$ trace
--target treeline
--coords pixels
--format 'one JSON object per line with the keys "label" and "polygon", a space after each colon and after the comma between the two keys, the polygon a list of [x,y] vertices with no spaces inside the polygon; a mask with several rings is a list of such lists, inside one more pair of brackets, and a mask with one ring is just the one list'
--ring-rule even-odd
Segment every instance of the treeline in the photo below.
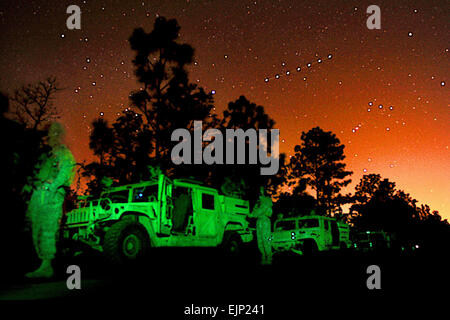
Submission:
{"label": "treeline", "polygon": [[[228,129],[241,129],[245,131],[249,129],[274,129],[275,122],[263,107],[251,102],[243,96],[229,103],[226,109],[220,114],[215,113],[214,101],[212,92],[207,92],[201,87],[189,81],[187,68],[194,60],[194,49],[189,45],[178,41],[179,27],[176,20],[169,20],[162,17],[156,19],[154,29],[148,33],[139,28],[135,30],[129,39],[130,45],[135,54],[133,62],[135,72],[140,88],[130,93],[130,104],[112,124],[101,118],[95,119],[90,140],[90,147],[98,159],[84,167],[83,176],[89,179],[88,189],[91,194],[98,194],[104,186],[105,177],[117,185],[130,183],[148,179],[152,168],[158,167],[164,174],[173,177],[192,177],[219,188],[224,184],[233,185],[252,201],[257,199],[259,186],[264,186],[269,193],[275,197],[279,195],[284,186],[303,193],[309,185],[315,192],[316,206],[321,212],[330,214],[349,199],[340,195],[340,190],[352,181],[348,178],[352,173],[345,170],[344,155],[344,147],[333,133],[324,131],[320,128],[314,128],[301,136],[301,144],[295,147],[295,154],[288,162],[284,154],[278,157],[280,169],[276,175],[264,176],[260,174],[260,165],[239,164],[231,165],[175,165],[171,159],[171,151],[178,141],[171,141],[171,135],[176,129],[183,128],[193,132],[194,121],[202,121],[204,131],[212,127],[223,133]],[[247,142],[246,163],[249,163],[249,140]],[[257,141],[258,147],[267,142]]]}
{"label": "treeline", "polygon": [[28,85],[16,90],[10,97],[0,92],[0,128],[2,140],[2,157],[0,191],[0,200],[2,204],[0,230],[0,243],[5,257],[10,257],[24,249],[24,229],[27,225],[25,221],[25,214],[30,194],[22,192],[23,187],[31,182],[35,172],[35,167],[41,154],[50,150],[43,139],[47,133],[46,123],[56,117],[56,110],[52,104],[54,95],[57,89],[55,79],[51,78],[36,84]]}
{"label": "treeline", "polygon": [[[101,117],[93,121],[89,145],[97,160],[81,166],[81,175],[88,180],[86,193],[97,195],[108,185],[121,185],[149,179],[156,168],[170,177],[191,177],[220,189],[225,185],[241,194],[253,204],[257,199],[260,186],[264,186],[274,200],[274,220],[280,215],[286,216],[316,214],[337,216],[362,230],[383,230],[395,233],[401,238],[428,241],[433,243],[448,242],[450,228],[447,221],[426,205],[419,206],[411,196],[396,188],[394,183],[376,174],[364,175],[353,194],[342,194],[341,190],[350,184],[352,172],[346,169],[344,147],[334,133],[316,127],[302,134],[289,159],[282,153],[279,157],[279,170],[276,175],[266,176],[260,174],[260,165],[239,164],[231,165],[175,165],[171,159],[171,150],[178,142],[171,141],[172,131],[183,127],[192,132],[194,121],[202,121],[203,129],[214,128],[223,132],[227,129],[275,129],[275,122],[262,106],[256,105],[243,96],[231,102],[221,114],[216,114],[212,92],[207,92],[201,87],[189,81],[188,68],[194,59],[194,49],[188,44],[180,43],[178,39],[180,28],[176,21],[158,17],[155,22],[153,30],[147,33],[141,28],[135,30],[129,39],[130,46],[135,54],[133,62],[135,74],[140,86],[137,90],[130,93],[130,104],[112,124]],[[11,199],[24,199],[19,190],[31,173],[38,154],[44,150],[45,144],[40,138],[46,134],[44,124],[56,116],[52,104],[53,94],[58,90],[55,79],[51,79],[19,89],[11,98],[14,105],[15,122],[4,117],[8,104],[8,98],[2,97],[3,137],[11,136],[12,131],[19,141],[7,140],[7,163],[13,170],[6,169],[5,194],[12,193]],[[343,204],[351,204],[350,213],[342,213]]]}

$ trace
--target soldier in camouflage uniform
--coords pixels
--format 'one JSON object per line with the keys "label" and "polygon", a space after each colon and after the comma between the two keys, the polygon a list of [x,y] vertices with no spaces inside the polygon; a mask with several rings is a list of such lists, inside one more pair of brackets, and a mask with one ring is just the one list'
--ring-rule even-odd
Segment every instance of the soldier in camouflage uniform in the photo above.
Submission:
{"label": "soldier in camouflage uniform", "polygon": [[241,178],[239,182],[240,183],[238,183],[229,177],[225,177],[223,182],[221,186],[221,190],[224,195],[231,197],[243,197],[245,194],[245,183],[243,179]]}
{"label": "soldier in camouflage uniform", "polygon": [[270,197],[264,195],[264,189],[265,188],[261,187],[260,192],[260,196],[252,212],[252,216],[257,218],[256,227],[256,235],[259,249],[261,253],[262,257],[261,265],[267,265],[272,263],[272,248],[270,240],[271,234],[271,222],[270,218],[272,214],[272,201]]}
{"label": "soldier in camouflage uniform", "polygon": [[74,175],[75,161],[69,149],[62,144],[64,133],[63,127],[59,123],[55,122],[51,124],[48,134],[48,143],[51,148],[50,152],[42,156],[40,164],[36,169],[38,170],[32,186],[33,192],[28,207],[27,215],[31,221],[32,235],[34,246],[38,256],[42,261],[41,266],[33,272],[27,273],[25,277],[32,278],[49,278],[53,276],[52,261],[56,252],[56,237],[59,226],[59,222],[63,213],[63,204],[66,192],[64,188],[71,185]]}

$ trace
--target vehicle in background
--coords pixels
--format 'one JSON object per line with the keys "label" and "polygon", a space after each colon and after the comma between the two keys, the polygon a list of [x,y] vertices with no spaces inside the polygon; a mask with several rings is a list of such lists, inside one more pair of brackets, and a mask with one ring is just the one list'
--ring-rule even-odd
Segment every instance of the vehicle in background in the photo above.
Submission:
{"label": "vehicle in background", "polygon": [[305,255],[323,251],[336,250],[343,250],[351,247],[350,234],[350,227],[345,223],[338,221],[334,218],[323,216],[304,216],[300,217],[283,218],[276,221],[274,225],[273,234],[271,238],[273,248],[275,252],[292,251],[296,253]]}
{"label": "vehicle in background", "polygon": [[358,232],[353,235],[353,248],[358,251],[362,252],[379,251],[387,250],[391,248],[391,236],[387,232],[383,231],[365,231],[361,232]]}

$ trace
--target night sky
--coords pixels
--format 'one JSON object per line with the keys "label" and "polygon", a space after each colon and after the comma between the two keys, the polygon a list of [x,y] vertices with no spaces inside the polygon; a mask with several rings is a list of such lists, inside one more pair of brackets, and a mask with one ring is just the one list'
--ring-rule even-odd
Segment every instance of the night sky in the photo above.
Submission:
{"label": "night sky", "polygon": [[[450,5],[448,1],[351,1],[319,0],[239,1],[235,0],[192,1],[60,1],[2,0],[0,6],[0,90],[9,93],[24,84],[55,76],[64,90],[57,94],[55,102],[68,132],[68,143],[78,162],[93,159],[87,144],[92,121],[100,115],[112,122],[120,111],[129,106],[128,94],[139,87],[134,75],[131,62],[133,55],[127,40],[135,27],[142,27],[148,32],[152,30],[154,21],[158,15],[177,19],[181,27],[180,40],[195,47],[195,63],[190,68],[190,79],[209,91],[215,90],[216,112],[221,113],[228,103],[243,94],[251,101],[264,106],[280,130],[280,151],[290,155],[295,145],[300,143],[300,133],[316,126],[335,133],[345,146],[347,168],[353,171],[352,183],[346,191],[351,191],[364,173],[378,173],[392,181],[422,203],[426,203],[450,220],[449,89]],[[66,26],[66,8],[72,4],[79,5],[82,11],[81,30],[68,30]],[[366,26],[366,9],[371,3],[381,7],[381,30],[369,30]]]}

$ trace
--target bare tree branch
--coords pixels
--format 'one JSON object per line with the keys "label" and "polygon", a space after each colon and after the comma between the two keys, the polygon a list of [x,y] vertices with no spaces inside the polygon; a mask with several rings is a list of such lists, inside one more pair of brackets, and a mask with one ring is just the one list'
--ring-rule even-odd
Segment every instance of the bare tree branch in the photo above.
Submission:
{"label": "bare tree branch", "polygon": [[50,77],[43,81],[40,81],[36,84],[30,84],[23,86],[19,89],[15,90],[14,95],[11,99],[13,106],[13,113],[15,114],[16,120],[28,127],[36,130],[41,128],[47,122],[58,117],[58,113],[56,108],[53,103],[55,93],[61,90],[63,90],[57,86],[56,78]]}

